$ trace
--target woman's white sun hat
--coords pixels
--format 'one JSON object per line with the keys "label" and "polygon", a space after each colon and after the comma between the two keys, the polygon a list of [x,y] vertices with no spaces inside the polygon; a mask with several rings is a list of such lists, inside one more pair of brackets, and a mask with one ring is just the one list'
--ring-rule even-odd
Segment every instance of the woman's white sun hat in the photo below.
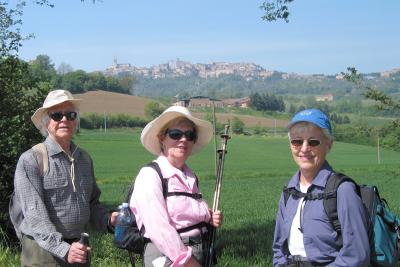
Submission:
{"label": "woman's white sun hat", "polygon": [[41,122],[43,114],[44,113],[50,108],[57,105],[68,101],[72,103],[77,110],[81,101],[81,99],[75,99],[72,94],[68,91],[64,90],[55,90],[49,92],[45,100],[44,101],[43,106],[36,110],[34,114],[32,115],[31,119],[37,129],[41,130]]}
{"label": "woman's white sun hat", "polygon": [[210,122],[193,117],[189,110],[187,108],[180,106],[172,106],[167,109],[159,116],[147,124],[143,130],[141,134],[141,141],[144,147],[151,153],[155,155],[159,155],[161,151],[161,145],[159,140],[158,135],[161,129],[169,122],[176,118],[180,117],[184,117],[192,121],[196,125],[197,135],[197,139],[193,146],[192,153],[193,154],[201,150],[204,146],[208,144],[211,139],[213,135],[213,128]]}

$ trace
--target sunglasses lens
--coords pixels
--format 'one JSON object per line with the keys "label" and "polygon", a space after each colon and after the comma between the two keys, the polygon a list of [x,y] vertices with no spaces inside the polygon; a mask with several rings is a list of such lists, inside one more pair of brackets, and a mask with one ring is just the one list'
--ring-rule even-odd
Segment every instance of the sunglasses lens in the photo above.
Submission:
{"label": "sunglasses lens", "polygon": [[53,120],[58,122],[61,121],[65,115],[68,121],[72,121],[76,119],[77,117],[77,112],[73,111],[71,111],[69,112],[64,113],[60,112],[53,112],[49,114],[50,118]]}
{"label": "sunglasses lens", "polygon": [[171,130],[169,130],[168,133],[169,137],[174,140],[178,140],[182,138],[183,134],[183,132],[179,130],[175,129]]}
{"label": "sunglasses lens", "polygon": [[321,142],[319,140],[315,139],[311,139],[307,141],[310,146],[313,147],[319,146]]}
{"label": "sunglasses lens", "polygon": [[77,112],[71,111],[72,112],[68,112],[64,115],[66,115],[67,120],[72,121],[76,119],[77,117]]}
{"label": "sunglasses lens", "polygon": [[63,117],[63,113],[61,112],[54,112],[49,115],[52,120],[57,121],[61,121]]}
{"label": "sunglasses lens", "polygon": [[168,130],[168,135],[171,139],[175,140],[179,140],[182,138],[183,134],[187,140],[190,141],[194,141],[196,138],[196,134],[195,132],[190,130],[183,132],[181,130],[177,129],[170,129],[172,130]]}
{"label": "sunglasses lens", "polygon": [[196,135],[194,131],[186,131],[185,134],[186,139],[189,141],[194,141],[196,139]]}
{"label": "sunglasses lens", "polygon": [[292,139],[294,140],[290,140],[290,142],[293,146],[297,147],[302,146],[303,142],[303,140],[299,139]]}
{"label": "sunglasses lens", "polygon": [[295,147],[299,147],[303,145],[304,141],[307,141],[308,145],[312,147],[315,147],[320,145],[321,143],[321,141],[316,139],[303,140],[301,139],[292,139],[294,140],[290,140],[290,143]]}

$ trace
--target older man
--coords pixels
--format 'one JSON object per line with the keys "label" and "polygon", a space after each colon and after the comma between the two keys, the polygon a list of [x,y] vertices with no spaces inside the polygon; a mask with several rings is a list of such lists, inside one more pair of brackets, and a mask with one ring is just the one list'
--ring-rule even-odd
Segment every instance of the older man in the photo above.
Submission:
{"label": "older man", "polygon": [[96,230],[104,232],[111,226],[115,224],[117,212],[111,214],[99,203],[100,191],[95,180],[92,161],[88,153],[73,143],[72,138],[76,131],[79,118],[79,105],[82,100],[74,99],[70,92],[63,90],[50,91],[41,107],[35,111],[31,119],[34,124],[46,138],[44,142],[23,153],[18,162],[15,174],[14,183],[15,190],[14,205],[18,205],[21,209],[22,220],[17,223],[13,222],[17,233],[21,239],[22,247],[21,266],[75,266],[76,264],[90,266],[88,255],[90,247],[78,242],[81,233],[87,231],[89,224]]}

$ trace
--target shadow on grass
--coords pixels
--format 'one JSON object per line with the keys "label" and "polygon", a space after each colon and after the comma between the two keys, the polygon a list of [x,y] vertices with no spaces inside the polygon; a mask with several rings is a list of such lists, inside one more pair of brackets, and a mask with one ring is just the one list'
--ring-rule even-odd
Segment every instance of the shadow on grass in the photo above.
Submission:
{"label": "shadow on grass", "polygon": [[251,223],[240,226],[234,229],[221,229],[217,234],[217,255],[223,255],[229,258],[234,258],[242,260],[246,262],[252,262],[257,261],[257,259],[272,260],[272,243],[275,225],[275,221],[267,221],[260,223]]}

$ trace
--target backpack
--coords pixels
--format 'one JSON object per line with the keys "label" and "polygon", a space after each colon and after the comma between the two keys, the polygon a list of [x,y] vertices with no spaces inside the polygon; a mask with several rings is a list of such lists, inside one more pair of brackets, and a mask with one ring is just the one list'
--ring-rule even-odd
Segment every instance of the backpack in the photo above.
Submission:
{"label": "backpack", "polygon": [[[9,207],[9,211],[10,219],[13,225],[18,238],[21,240],[22,237],[20,229],[20,226],[24,218],[22,211],[21,205],[15,193],[15,188],[10,198]],[[39,143],[32,147],[33,151],[35,152],[39,167],[40,175],[43,176],[47,173],[49,168],[48,159],[48,155],[46,147],[44,143]]]}
{"label": "backpack", "polygon": [[346,181],[354,183],[358,194],[361,198],[369,216],[369,223],[368,232],[371,256],[370,261],[371,266],[380,266],[391,267],[397,266],[397,262],[400,258],[400,251],[399,247],[400,243],[400,221],[389,209],[386,200],[381,198],[376,186],[368,185],[358,185],[355,181],[343,174],[339,173],[334,173],[327,181],[325,189],[323,193],[309,193],[305,194],[300,192],[293,188],[284,187],[284,200],[285,206],[290,195],[295,195],[298,197],[307,197],[308,200],[322,199],[325,211],[328,217],[339,237],[339,242],[342,242],[341,227],[338,217],[337,208],[337,191],[340,184]]}
{"label": "backpack", "polygon": [[[132,253],[143,254],[145,244],[152,241],[149,239],[144,237],[144,225],[139,229],[137,225],[135,217],[129,208],[133,221],[131,225],[128,229],[123,240],[119,242],[114,239],[114,243],[117,248],[128,250],[129,253],[132,261]],[[163,178],[160,168],[156,161],[152,161],[144,167],[151,167],[157,172],[158,176],[161,181],[164,199],[170,196],[185,196],[190,197],[196,199],[201,199],[202,195],[197,193],[177,192],[168,192],[168,181]],[[201,222],[190,226],[183,228],[177,230],[178,233],[181,233],[200,228],[208,226],[206,222]],[[134,180],[129,189],[126,197],[125,202],[129,203],[133,192],[134,186]],[[196,183],[198,186],[198,179],[196,175]]]}

